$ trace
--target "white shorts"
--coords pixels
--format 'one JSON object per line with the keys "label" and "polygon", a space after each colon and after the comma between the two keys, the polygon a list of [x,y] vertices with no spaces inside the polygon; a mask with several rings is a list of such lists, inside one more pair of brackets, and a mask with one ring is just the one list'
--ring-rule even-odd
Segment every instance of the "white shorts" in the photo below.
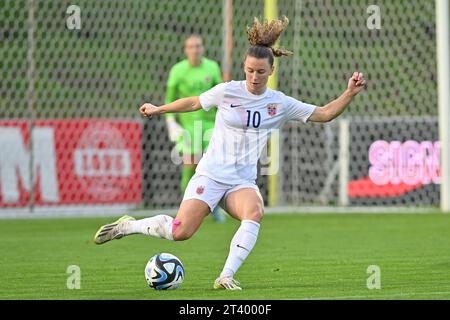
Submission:
{"label": "white shorts", "polygon": [[212,212],[220,202],[221,207],[225,209],[225,205],[224,205],[226,197],[232,192],[236,191],[240,189],[247,188],[255,189],[259,194],[259,188],[255,183],[251,182],[235,185],[225,184],[214,180],[204,175],[200,175],[196,173],[190,180],[187,186],[184,194],[183,201],[191,199],[197,199],[207,203]]}

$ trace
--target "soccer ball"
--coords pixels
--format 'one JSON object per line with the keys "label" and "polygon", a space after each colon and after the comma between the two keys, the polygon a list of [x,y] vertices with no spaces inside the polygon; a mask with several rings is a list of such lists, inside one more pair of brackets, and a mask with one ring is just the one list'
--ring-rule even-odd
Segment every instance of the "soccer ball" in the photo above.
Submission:
{"label": "soccer ball", "polygon": [[184,279],[184,268],[180,260],[175,256],[171,254],[167,253],[161,253],[157,254],[150,258],[145,268],[145,277],[147,282],[150,287],[156,290],[165,290],[176,289],[180,286]]}

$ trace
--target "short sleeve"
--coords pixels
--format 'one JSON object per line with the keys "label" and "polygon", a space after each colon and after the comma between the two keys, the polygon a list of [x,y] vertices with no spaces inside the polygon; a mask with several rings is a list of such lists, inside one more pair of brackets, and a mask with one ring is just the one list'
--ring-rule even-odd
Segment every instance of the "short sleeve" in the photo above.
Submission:
{"label": "short sleeve", "polygon": [[222,102],[226,85],[226,83],[220,83],[207,91],[203,93],[199,96],[200,103],[203,109],[207,111],[208,111],[214,106],[219,106]]}
{"label": "short sleeve", "polygon": [[298,100],[294,98],[287,96],[285,96],[285,106],[287,109],[286,118],[287,116],[287,121],[291,120],[307,122],[309,118],[312,114],[316,108],[316,106],[314,105],[305,103]]}

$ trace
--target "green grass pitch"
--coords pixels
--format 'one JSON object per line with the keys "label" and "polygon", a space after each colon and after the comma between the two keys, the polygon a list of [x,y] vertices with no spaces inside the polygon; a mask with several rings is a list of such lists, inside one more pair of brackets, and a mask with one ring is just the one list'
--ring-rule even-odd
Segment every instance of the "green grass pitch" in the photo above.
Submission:
{"label": "green grass pitch", "polygon": [[[423,299],[450,299],[450,216],[442,214],[334,214],[302,215],[286,214],[282,215],[267,215],[263,221],[258,241],[252,253],[236,276],[243,286],[243,292],[216,291],[212,288],[213,282],[223,266],[228,250],[229,243],[238,225],[236,221],[229,219],[226,224],[218,225],[208,218],[194,237],[187,241],[178,243],[136,235],[98,246],[93,243],[92,238],[99,225],[112,221],[116,218],[78,218],[30,220],[0,220],[0,299]],[[155,291],[147,287],[143,271],[147,260],[156,252],[169,252],[178,256],[185,265],[186,277],[181,289],[172,291]],[[65,271],[69,265],[78,265],[81,270],[81,290],[69,290],[66,286],[68,275]],[[378,265],[381,270],[381,289],[369,290],[366,285],[368,265]]]}

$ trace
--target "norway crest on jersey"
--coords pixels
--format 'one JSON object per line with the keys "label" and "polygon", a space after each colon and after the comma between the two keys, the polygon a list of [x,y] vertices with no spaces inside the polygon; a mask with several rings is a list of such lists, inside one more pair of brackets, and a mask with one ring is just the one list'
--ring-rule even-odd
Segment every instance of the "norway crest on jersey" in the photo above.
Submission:
{"label": "norway crest on jersey", "polygon": [[277,113],[277,104],[268,104],[267,107],[267,111],[269,116],[275,116]]}
{"label": "norway crest on jersey", "polygon": [[204,193],[205,187],[203,186],[198,186],[196,190],[196,192],[198,195],[202,195]]}

